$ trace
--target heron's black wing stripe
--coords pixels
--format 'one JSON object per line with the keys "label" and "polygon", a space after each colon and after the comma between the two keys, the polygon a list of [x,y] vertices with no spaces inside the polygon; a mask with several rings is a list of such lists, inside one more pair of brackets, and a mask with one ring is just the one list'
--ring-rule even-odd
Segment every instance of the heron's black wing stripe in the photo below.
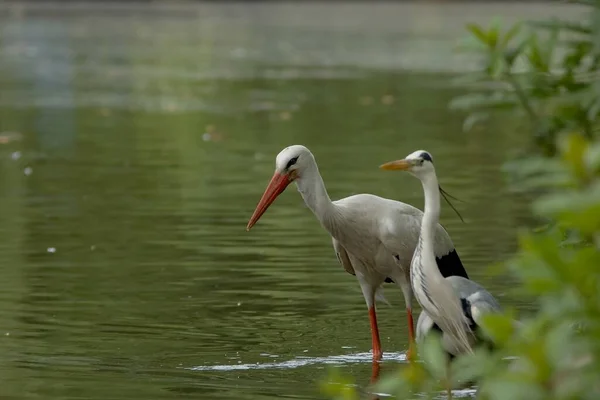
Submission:
{"label": "heron's black wing stripe", "polygon": [[460,276],[469,279],[468,275],[455,249],[454,249],[448,254],[440,257],[436,257],[436,261],[441,274],[445,278],[451,276]]}

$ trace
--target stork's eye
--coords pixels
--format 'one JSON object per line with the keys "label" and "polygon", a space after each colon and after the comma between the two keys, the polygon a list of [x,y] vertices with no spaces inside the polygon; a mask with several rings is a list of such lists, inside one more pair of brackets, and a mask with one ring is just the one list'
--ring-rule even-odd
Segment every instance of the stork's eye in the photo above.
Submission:
{"label": "stork's eye", "polygon": [[286,170],[288,169],[295,164],[296,164],[298,157],[299,156],[295,157],[289,160],[286,166]]}

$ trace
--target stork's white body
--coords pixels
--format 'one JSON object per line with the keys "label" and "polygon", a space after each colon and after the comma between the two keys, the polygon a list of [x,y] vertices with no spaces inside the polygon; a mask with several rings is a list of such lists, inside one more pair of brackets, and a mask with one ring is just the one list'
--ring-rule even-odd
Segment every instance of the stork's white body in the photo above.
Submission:
{"label": "stork's white body", "polygon": [[[423,213],[411,205],[369,194],[358,194],[332,202],[329,210],[323,213],[315,214],[323,226],[333,238],[333,245],[339,260],[346,271],[356,276],[363,291],[368,307],[374,304],[369,300],[371,291],[379,290],[382,283],[389,277],[404,291],[407,308],[411,306],[411,295],[409,275],[411,259],[417,243]],[[435,238],[436,242],[437,256],[441,258],[454,250],[454,246],[448,234],[442,226],[438,224]],[[303,181],[297,181],[299,188]],[[310,200],[310,195],[304,201]]]}

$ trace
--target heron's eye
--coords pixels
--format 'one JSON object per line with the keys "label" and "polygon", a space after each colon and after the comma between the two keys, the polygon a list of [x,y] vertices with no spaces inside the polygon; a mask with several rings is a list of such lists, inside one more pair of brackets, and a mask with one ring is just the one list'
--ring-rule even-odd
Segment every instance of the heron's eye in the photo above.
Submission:
{"label": "heron's eye", "polygon": [[296,164],[298,157],[299,156],[295,157],[289,160],[286,166],[286,170],[288,169],[295,164]]}

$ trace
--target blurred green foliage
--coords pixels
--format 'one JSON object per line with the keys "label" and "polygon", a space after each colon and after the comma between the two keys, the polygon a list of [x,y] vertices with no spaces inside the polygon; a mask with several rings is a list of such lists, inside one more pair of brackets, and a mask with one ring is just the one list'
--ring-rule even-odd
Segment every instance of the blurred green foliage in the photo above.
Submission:
{"label": "blurred green foliage", "polygon": [[[600,399],[600,141],[597,137],[600,100],[600,0],[577,1],[589,10],[583,14],[587,19],[575,23],[557,20],[521,23],[503,30],[497,21],[488,28],[473,24],[466,26],[472,35],[464,48],[477,51],[483,63],[481,70],[458,78],[457,83],[465,85],[467,94],[453,100],[450,107],[468,112],[463,129],[485,124],[487,118],[520,118],[532,139],[519,155],[504,166],[512,187],[533,195],[532,212],[544,222],[540,228],[519,232],[519,250],[504,266],[520,282],[515,291],[536,301],[536,312],[528,316],[517,316],[513,310],[485,317],[483,331],[498,344],[495,350],[480,348],[473,353],[456,358],[450,368],[453,387],[462,387],[467,382],[475,382],[478,400]],[[421,345],[420,354],[423,361],[402,367],[396,372],[379,380],[372,391],[389,393],[399,398],[432,398],[445,394],[445,363],[439,340],[433,334]],[[352,387],[336,377],[329,377],[324,390],[331,399],[354,399],[359,397]],[[515,318],[521,322],[517,327],[512,322]]]}

